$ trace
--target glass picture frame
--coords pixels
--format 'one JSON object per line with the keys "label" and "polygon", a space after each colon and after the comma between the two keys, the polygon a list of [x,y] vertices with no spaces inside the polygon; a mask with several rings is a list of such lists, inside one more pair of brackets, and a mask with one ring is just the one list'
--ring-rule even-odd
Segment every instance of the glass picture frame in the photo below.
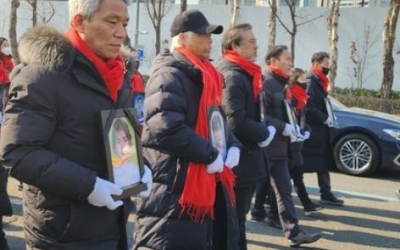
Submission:
{"label": "glass picture frame", "polygon": [[285,99],[284,101],[284,105],[288,120],[288,123],[294,127],[293,134],[297,137],[301,134],[299,130],[298,132],[299,124],[299,123],[296,115],[294,110],[289,101]]}
{"label": "glass picture frame", "polygon": [[144,173],[144,164],[140,139],[139,125],[137,119],[137,110],[134,108],[125,108],[127,109],[105,110],[101,111],[101,122],[103,134],[104,146],[107,164],[107,179],[111,182],[117,184],[124,192],[118,196],[113,196],[114,200],[118,200],[130,197],[136,195],[141,192],[147,190],[147,185],[141,182],[141,179]]}
{"label": "glass picture frame", "polygon": [[132,107],[136,109],[137,113],[137,119],[139,124],[142,125],[143,125],[144,121],[144,108],[145,94],[141,92],[137,92],[133,94],[132,105]]}
{"label": "glass picture frame", "polygon": [[209,137],[212,144],[220,153],[225,162],[227,154],[228,148],[228,136],[226,124],[225,114],[223,110],[222,106],[208,106],[207,111],[208,123],[209,133]]}

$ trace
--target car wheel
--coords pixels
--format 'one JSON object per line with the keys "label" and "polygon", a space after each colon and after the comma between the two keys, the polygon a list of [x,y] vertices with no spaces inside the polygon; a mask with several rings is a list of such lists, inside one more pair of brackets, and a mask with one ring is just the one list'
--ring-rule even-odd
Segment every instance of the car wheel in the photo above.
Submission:
{"label": "car wheel", "polygon": [[334,146],[334,155],[337,167],[342,172],[346,173],[346,174],[363,176],[371,174],[378,169],[380,161],[380,152],[375,142],[368,136],[364,134],[356,133],[351,133],[353,134],[348,134],[340,138]]}

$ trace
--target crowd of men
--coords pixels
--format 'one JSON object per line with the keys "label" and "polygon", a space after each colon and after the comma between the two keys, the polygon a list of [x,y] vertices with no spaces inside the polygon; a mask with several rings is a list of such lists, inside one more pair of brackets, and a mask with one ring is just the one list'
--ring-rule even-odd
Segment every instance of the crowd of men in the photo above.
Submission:
{"label": "crowd of men", "polygon": [[[144,116],[141,130],[141,144],[144,163],[144,175],[134,177],[147,185],[147,190],[139,193],[142,198],[138,205],[133,249],[176,250],[184,249],[247,250],[246,219],[248,212],[255,220],[264,220],[267,216],[270,225],[281,228],[291,247],[314,242],[321,238],[321,233],[307,233],[300,227],[292,196],[292,179],[307,216],[323,208],[309,198],[303,179],[303,172],[317,172],[321,196],[320,204],[341,206],[344,202],[332,194],[328,167],[333,162],[327,132],[334,122],[328,113],[329,53],[318,52],[311,56],[311,68],[308,74],[300,68],[294,68],[288,46],[277,45],[270,49],[265,57],[266,66],[262,67],[255,63],[258,53],[257,39],[249,23],[237,24],[224,31],[223,25],[212,25],[199,10],[184,11],[175,17],[171,26],[171,48],[158,55],[153,63],[149,79],[145,88],[138,73],[138,64],[131,52],[120,54],[128,22],[128,0],[69,0],[70,27],[64,34],[49,25],[39,25],[26,32],[19,41],[18,50],[21,63],[10,73],[2,59],[0,66],[0,82],[6,88],[0,141],[0,215],[8,216],[13,212],[6,191],[7,168],[13,177],[24,183],[23,213],[25,237],[27,249],[50,249],[93,250],[128,249],[126,227],[127,219],[132,210],[131,198],[113,199],[124,191],[110,180],[104,148],[104,138],[100,123],[100,112],[132,107],[135,94],[144,92],[144,109],[140,109],[140,116]],[[222,56],[212,64],[209,57],[213,46],[212,35],[222,34]],[[0,249],[8,249],[3,230],[0,230]],[[2,43],[1,58],[12,54]],[[266,198],[271,205],[269,212],[265,211]],[[254,194],[256,198],[253,210],[251,205]]]}

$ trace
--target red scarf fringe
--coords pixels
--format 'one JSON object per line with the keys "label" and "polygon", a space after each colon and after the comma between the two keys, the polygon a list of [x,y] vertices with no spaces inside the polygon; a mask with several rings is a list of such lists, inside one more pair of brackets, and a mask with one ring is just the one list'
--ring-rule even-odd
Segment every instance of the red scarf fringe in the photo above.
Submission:
{"label": "red scarf fringe", "polygon": [[328,94],[329,83],[329,79],[328,78],[319,68],[314,66],[313,68],[312,66],[312,72],[316,74],[319,78],[321,82],[322,87],[325,93]]}
{"label": "red scarf fringe", "polygon": [[116,103],[118,96],[118,92],[121,88],[123,83],[124,71],[124,64],[122,56],[118,55],[115,59],[105,61],[93,52],[93,51],[80,37],[77,32],[74,28],[70,28],[66,33],[65,36],[72,44],[75,48],[85,55],[87,58],[93,62],[99,72],[114,103]]}
{"label": "red scarf fringe", "polygon": [[262,89],[262,83],[261,79],[262,79],[261,67],[253,62],[246,59],[240,56],[236,51],[230,50],[225,50],[223,55],[225,59],[236,64],[244,70],[250,75],[252,76],[253,80],[252,84],[253,88],[253,93],[254,101],[258,101],[258,97]]}
{"label": "red scarf fringe", "polygon": [[[231,169],[224,167],[223,173],[217,174],[208,174],[206,171],[206,165],[194,162],[190,162],[188,166],[187,175],[182,194],[178,203],[182,206],[181,216],[185,210],[192,220],[197,223],[202,223],[206,215],[210,215],[213,220],[214,216],[214,206],[216,195],[216,182],[219,181],[226,187],[232,205],[234,205],[235,195],[233,187],[234,185],[235,177]],[[178,47],[177,51],[182,54],[198,68],[202,73],[202,77],[203,89],[199,105],[197,122],[195,128],[195,133],[205,138],[209,138],[207,111],[207,106],[212,105],[221,105],[222,97],[222,85],[223,81],[221,75],[208,60],[201,60],[187,49]]]}
{"label": "red scarf fringe", "polygon": [[143,93],[144,91],[144,85],[143,80],[141,74],[137,71],[134,72],[131,83],[133,93]]}

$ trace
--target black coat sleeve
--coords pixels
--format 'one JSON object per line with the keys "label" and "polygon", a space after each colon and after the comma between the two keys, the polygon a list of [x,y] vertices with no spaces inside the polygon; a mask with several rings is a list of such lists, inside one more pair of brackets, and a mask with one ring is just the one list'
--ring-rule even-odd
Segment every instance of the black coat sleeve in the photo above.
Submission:
{"label": "black coat sleeve", "polygon": [[[267,114],[265,117],[265,119],[266,123],[275,127],[276,129],[276,133],[278,134],[282,134],[285,128],[286,124],[287,123],[283,121]],[[272,97],[272,93],[268,88],[264,88],[265,90],[264,89],[265,94],[267,107],[270,106],[272,106],[273,99]]]}
{"label": "black coat sleeve", "polygon": [[47,149],[46,145],[52,137],[53,132],[57,127],[57,98],[53,87],[56,83],[57,79],[48,75],[40,76],[29,76],[30,72],[22,72],[13,81],[9,95],[9,102],[6,109],[2,129],[2,135],[0,141],[0,150],[1,162],[4,166],[12,168],[11,175],[22,182],[35,186],[42,190],[72,199],[85,201],[93,189],[96,177],[96,173],[89,169],[67,159]]}
{"label": "black coat sleeve", "polygon": [[256,143],[266,140],[269,135],[269,133],[266,126],[260,122],[255,121],[254,119],[250,119],[246,113],[246,100],[249,98],[254,98],[248,94],[246,90],[245,85],[246,84],[238,74],[239,73],[233,73],[226,76],[224,80],[225,82],[225,87],[223,93],[223,104],[227,117],[227,121],[228,127],[240,141],[247,141],[251,142]]}
{"label": "black coat sleeve", "polygon": [[308,96],[308,98],[306,108],[306,120],[310,123],[318,124],[321,125],[328,119],[328,115],[324,113],[319,109],[317,104],[316,101],[318,97],[318,91],[315,89],[317,88],[316,83],[312,82],[311,82],[307,92]]}
{"label": "black coat sleeve", "polygon": [[185,92],[184,84],[191,84],[183,79],[175,72],[164,72],[156,74],[149,80],[146,90],[146,100],[145,111],[147,136],[142,138],[142,144],[147,147],[171,154],[186,158],[190,161],[207,164],[209,164],[215,160],[218,155],[218,150],[212,146],[210,141],[196,134],[193,128],[188,125],[185,121],[185,117],[188,112],[198,112],[193,110],[188,110],[189,103],[194,101],[189,99]]}

